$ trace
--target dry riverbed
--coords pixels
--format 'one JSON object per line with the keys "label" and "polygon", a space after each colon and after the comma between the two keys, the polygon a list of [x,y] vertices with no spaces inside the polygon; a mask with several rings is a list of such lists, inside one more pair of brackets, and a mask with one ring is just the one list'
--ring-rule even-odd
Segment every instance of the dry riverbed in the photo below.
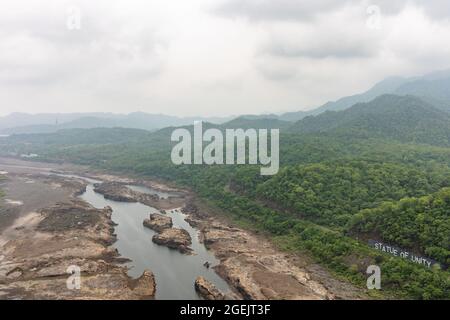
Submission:
{"label": "dry riverbed", "polygon": [[[38,164],[29,163],[25,167],[21,161],[16,167],[9,159],[6,165],[0,160],[0,170],[5,172],[6,179],[1,186],[5,193],[5,198],[15,201],[3,201],[1,207],[0,232],[0,299],[144,299],[153,298],[155,291],[155,285],[152,273],[147,270],[140,279],[133,280],[128,277],[126,268],[120,265],[121,259],[112,245],[115,241],[113,224],[111,220],[111,212],[110,208],[96,209],[82,201],[78,200],[76,196],[83,192],[86,186],[82,180],[49,175],[50,171]],[[80,287],[70,272],[80,272]]]}

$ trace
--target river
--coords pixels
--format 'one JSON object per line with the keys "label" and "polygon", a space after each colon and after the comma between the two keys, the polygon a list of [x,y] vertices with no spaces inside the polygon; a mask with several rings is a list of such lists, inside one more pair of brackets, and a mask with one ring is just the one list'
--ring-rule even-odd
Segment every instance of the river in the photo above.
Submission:
{"label": "river", "polygon": [[[218,276],[212,268],[207,268],[203,265],[207,260],[213,266],[219,262],[205,247],[198,239],[198,230],[192,227],[184,220],[185,216],[180,210],[167,210],[167,214],[172,218],[174,227],[182,228],[188,231],[192,239],[192,249],[196,255],[185,255],[165,247],[152,243],[152,237],[156,232],[143,226],[143,220],[149,217],[149,214],[159,212],[154,208],[138,203],[119,202],[105,199],[102,194],[95,193],[93,183],[99,182],[92,179],[82,178],[89,182],[86,192],[79,197],[97,208],[112,207],[112,219],[117,225],[115,229],[117,240],[114,245],[118,250],[121,256],[133,260],[125,265],[130,268],[128,272],[129,276],[136,278],[140,276],[146,268],[154,273],[157,285],[155,299],[190,299],[194,300],[201,299],[194,289],[194,281],[198,276],[202,276],[209,280],[220,290],[225,293],[230,291],[228,284]],[[158,191],[138,186],[129,186],[137,191],[158,194]],[[160,197],[168,197],[170,193],[161,193]]]}

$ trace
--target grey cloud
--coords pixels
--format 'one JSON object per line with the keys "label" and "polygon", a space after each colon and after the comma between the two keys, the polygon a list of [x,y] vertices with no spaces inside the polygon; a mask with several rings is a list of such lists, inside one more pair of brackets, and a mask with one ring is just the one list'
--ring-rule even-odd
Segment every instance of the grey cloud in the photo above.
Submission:
{"label": "grey cloud", "polygon": [[[78,30],[69,30],[66,26],[66,12],[62,8],[55,14],[47,14],[23,16],[18,15],[15,19],[1,22],[2,31],[0,35],[0,47],[4,52],[0,54],[0,84],[10,86],[34,85],[39,86],[69,83],[79,80],[84,83],[89,82],[95,85],[99,77],[120,80],[126,82],[140,81],[158,76],[164,71],[163,60],[158,54],[157,49],[167,50],[168,43],[157,38],[152,29],[141,29],[130,36],[122,34],[124,23],[95,19],[96,11],[82,10],[82,27]],[[21,53],[15,57],[13,64],[7,53],[19,49]],[[29,55],[33,56],[32,60],[28,59]]]}
{"label": "grey cloud", "polygon": [[288,0],[228,0],[216,8],[215,12],[221,15],[228,16],[243,16],[255,20],[302,20],[309,19],[318,13],[322,13],[335,10],[353,0],[344,0],[340,1],[332,0],[318,0],[310,1]]}
{"label": "grey cloud", "polygon": [[231,17],[245,17],[252,20],[259,21],[297,21],[308,20],[319,14],[327,13],[336,11],[348,5],[356,5],[363,6],[376,5],[380,7],[382,13],[389,15],[397,14],[403,10],[407,4],[413,4],[422,8],[430,17],[438,19],[449,19],[450,15],[450,1],[446,0],[374,0],[370,1],[358,0],[316,0],[312,1],[294,0],[227,0],[216,7],[214,12],[220,15]]}
{"label": "grey cloud", "polygon": [[316,43],[306,46],[294,46],[287,44],[277,43],[273,43],[266,47],[265,47],[263,51],[268,54],[281,57],[292,58],[304,57],[309,58],[318,59],[330,57],[346,59],[355,58],[365,58],[373,56],[377,53],[376,49],[371,46],[370,44],[361,42],[339,42],[330,40],[322,43]]}
{"label": "grey cloud", "polygon": [[[201,0],[186,4],[176,0],[143,1],[139,0],[100,1],[73,0],[80,5],[82,17],[81,31],[66,29],[67,3],[44,0],[36,3],[24,0],[5,0],[0,11],[0,90],[0,98],[4,103],[0,113],[15,111],[51,111],[62,109],[74,111],[115,111],[125,112],[142,108],[176,114],[257,112],[263,107],[273,112],[296,105],[312,106],[364,88],[388,75],[410,75],[448,66],[450,48],[446,41],[450,30],[444,18],[449,18],[450,1],[446,0],[258,0]],[[385,29],[371,31],[366,28],[367,6],[379,5],[383,15],[390,16],[384,22]],[[395,17],[408,3],[420,5],[428,16],[415,22],[416,13],[403,11],[404,16]],[[234,21],[229,17],[244,17],[243,21]],[[215,9],[215,15],[208,11],[212,5]]]}
{"label": "grey cloud", "polygon": [[395,1],[389,0],[374,0],[371,4],[377,5],[380,7],[382,14],[396,14],[400,12],[409,4],[417,6],[423,9],[428,16],[435,19],[449,19],[450,15],[450,1],[446,0],[399,0]]}
{"label": "grey cloud", "polygon": [[426,12],[432,17],[440,19],[445,19],[449,20],[450,18],[450,1],[446,0],[415,0],[415,2],[423,6]]}
{"label": "grey cloud", "polygon": [[294,79],[297,75],[297,70],[294,68],[282,68],[274,66],[272,66],[269,64],[263,64],[265,65],[260,65],[256,66],[256,68],[264,78],[265,78],[272,81],[278,81],[282,82]]}

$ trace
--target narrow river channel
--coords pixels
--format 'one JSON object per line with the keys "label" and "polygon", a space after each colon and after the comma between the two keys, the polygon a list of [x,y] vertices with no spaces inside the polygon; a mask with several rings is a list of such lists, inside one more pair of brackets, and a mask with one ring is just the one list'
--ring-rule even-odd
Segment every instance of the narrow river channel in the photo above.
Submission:
{"label": "narrow river channel", "polygon": [[[155,299],[200,299],[194,288],[194,281],[198,276],[202,276],[209,280],[220,290],[225,293],[230,291],[226,282],[216,274],[212,268],[207,268],[203,265],[207,260],[213,266],[219,262],[205,247],[198,239],[198,230],[192,227],[184,220],[185,216],[180,210],[167,210],[167,214],[172,218],[174,227],[182,228],[188,231],[191,236],[194,255],[185,255],[165,247],[152,243],[152,237],[156,232],[143,226],[143,220],[149,217],[150,213],[159,212],[154,208],[138,203],[119,202],[105,199],[102,195],[95,192],[93,184],[100,181],[84,178],[83,179],[89,182],[86,192],[79,197],[97,208],[112,207],[112,219],[117,225],[115,229],[117,240],[114,245],[118,250],[121,256],[133,260],[125,265],[130,268],[128,274],[134,278],[139,277],[146,268],[154,273],[157,286]],[[154,190],[136,186],[128,186],[139,192],[158,193]],[[161,193],[160,197],[166,197],[171,194]]]}

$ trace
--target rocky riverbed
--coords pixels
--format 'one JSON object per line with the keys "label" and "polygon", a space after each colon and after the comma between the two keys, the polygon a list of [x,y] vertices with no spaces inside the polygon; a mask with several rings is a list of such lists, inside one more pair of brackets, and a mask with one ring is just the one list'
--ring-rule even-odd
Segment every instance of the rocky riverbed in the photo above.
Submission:
{"label": "rocky riverbed", "polygon": [[157,232],[161,232],[165,229],[172,228],[173,224],[171,217],[170,217],[166,215],[154,213],[155,214],[150,214],[150,218],[143,221],[143,225]]}
{"label": "rocky riverbed", "polygon": [[[31,185],[46,189],[40,200],[32,197],[20,199],[24,206],[34,206],[35,210],[28,212],[19,210],[13,223],[5,227],[0,236],[0,299],[150,299],[154,297],[156,286],[152,273],[149,269],[139,278],[134,280],[128,277],[126,268],[119,265],[123,260],[112,245],[115,241],[114,229],[110,208],[96,209],[75,197],[84,191],[85,185],[82,181],[38,173],[22,173],[16,172],[8,175],[8,180],[3,186],[8,196],[15,197],[21,194],[20,185],[27,189]],[[53,201],[52,191],[58,194],[58,201]],[[71,286],[71,281],[77,282],[79,278],[79,286]],[[63,188],[65,196],[61,197]]]}
{"label": "rocky riverbed", "polygon": [[192,225],[200,229],[200,236],[206,247],[214,252],[220,263],[215,269],[236,291],[241,298],[262,300],[275,299],[315,300],[320,299],[363,299],[368,298],[362,290],[333,278],[326,270],[310,261],[307,257],[303,257],[282,253],[271,244],[267,239],[254,233],[232,226],[228,220],[216,214],[209,208],[203,206],[194,198],[190,198],[182,211],[190,216],[186,220]]}
{"label": "rocky riverbed", "polygon": [[[86,183],[78,179],[51,175],[52,172],[82,174],[105,182],[94,186],[105,198],[128,202],[138,202],[154,207],[162,212],[182,207],[189,223],[200,230],[199,237],[221,262],[213,268],[233,288],[233,293],[224,295],[205,279],[199,278],[191,284],[204,299],[238,298],[257,299],[366,299],[363,291],[333,278],[326,270],[312,262],[306,257],[282,253],[265,238],[257,234],[235,227],[225,218],[206,207],[191,194],[177,190],[177,196],[164,199],[127,188],[127,184],[152,184],[148,181],[92,172],[87,168],[58,166],[45,164],[8,163],[4,167],[0,158],[0,170],[8,173],[8,179],[2,186],[11,202],[2,204],[0,209],[10,213],[8,220],[0,220],[0,299],[34,299],[38,298],[59,299],[146,299],[154,297],[156,288],[155,279],[151,270],[145,270],[139,278],[131,279],[122,263],[126,258],[120,257],[114,247],[115,237],[110,208],[95,208],[76,197],[86,189]],[[154,242],[171,247],[185,253],[191,253],[190,246],[193,239],[181,229],[172,227],[172,222],[163,214],[154,213],[146,222],[140,222],[158,232],[153,238]],[[81,290],[69,290],[67,286],[71,266],[76,266],[82,274]],[[164,189],[164,184],[158,184],[158,188]]]}
{"label": "rocky riverbed", "polygon": [[187,231],[183,229],[177,228],[165,228],[161,232],[157,234],[152,237],[152,241],[157,244],[166,246],[172,249],[176,249],[182,253],[188,254],[192,252],[190,246],[192,243],[191,237]]}
{"label": "rocky riverbed", "polygon": [[[163,199],[153,194],[144,193],[132,190],[126,186],[131,182],[135,182],[132,180],[121,181],[123,182],[111,181],[95,184],[95,188],[94,191],[103,195],[107,199],[124,202],[139,202],[146,205],[163,210],[178,208],[184,205],[185,201],[184,194],[180,192],[176,197],[170,197]],[[114,179],[114,177],[108,176],[109,179]]]}
{"label": "rocky riverbed", "polygon": [[218,290],[214,285],[203,277],[199,276],[196,280],[194,285],[196,290],[204,299],[209,300],[223,300],[226,298],[223,293]]}

